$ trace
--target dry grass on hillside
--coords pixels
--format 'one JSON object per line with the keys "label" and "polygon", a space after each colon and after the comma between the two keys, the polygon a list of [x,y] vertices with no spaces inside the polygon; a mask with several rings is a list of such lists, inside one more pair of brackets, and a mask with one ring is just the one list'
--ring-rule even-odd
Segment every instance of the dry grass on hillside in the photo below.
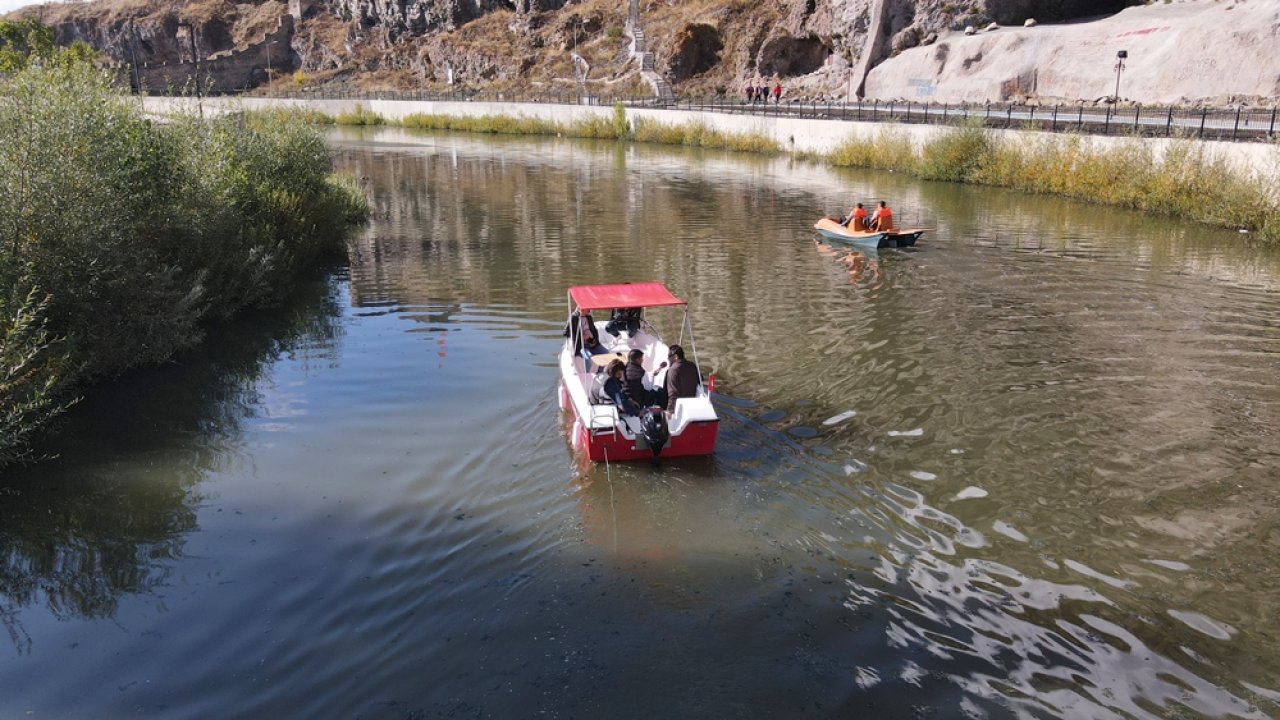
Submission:
{"label": "dry grass on hillside", "polygon": [[232,39],[237,45],[241,45],[259,41],[265,34],[275,31],[281,18],[288,13],[287,3],[274,0],[268,0],[260,4],[240,5],[239,19],[232,29],[231,34]]}
{"label": "dry grass on hillside", "polygon": [[46,25],[54,25],[76,19],[99,18],[108,23],[172,14],[173,3],[160,0],[100,0],[96,2],[56,2],[22,8],[19,13],[24,16],[37,18]]}

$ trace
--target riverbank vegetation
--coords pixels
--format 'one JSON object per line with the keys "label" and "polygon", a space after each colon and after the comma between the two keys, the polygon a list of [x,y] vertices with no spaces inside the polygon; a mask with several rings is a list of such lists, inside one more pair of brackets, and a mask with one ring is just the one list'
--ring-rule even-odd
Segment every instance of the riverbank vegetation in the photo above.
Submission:
{"label": "riverbank vegetation", "polygon": [[[551,135],[576,138],[607,139],[764,153],[781,153],[781,146],[769,137],[756,133],[732,133],[719,131],[702,122],[664,123],[641,117],[631,123],[622,104],[616,104],[610,117],[594,115],[564,122],[528,117],[501,115],[462,116],[443,114],[409,114],[397,123],[365,110],[359,104],[353,111],[341,114],[330,120],[330,124],[355,126],[397,124],[406,128],[517,135]],[[327,122],[313,117],[311,122]]]}
{"label": "riverbank vegetation", "polygon": [[157,364],[200,341],[205,324],[281,300],[301,274],[345,253],[344,232],[368,213],[362,192],[335,177],[324,138],[308,126],[268,116],[228,117],[210,120],[184,115],[159,124],[144,116],[139,101],[114,87],[108,77],[80,58],[52,49],[40,62],[11,66],[0,83],[0,465],[22,458],[35,434],[94,380],[112,377],[133,367]]}
{"label": "riverbank vegetation", "polygon": [[[1087,136],[1073,134],[1008,136],[988,130],[976,123],[948,128],[918,147],[903,127],[888,125],[871,135],[851,137],[830,153],[805,156],[834,166],[861,167],[909,173],[924,179],[1004,187],[1031,193],[1060,195],[1088,202],[1136,209],[1221,227],[1244,229],[1266,242],[1280,243],[1280,200],[1274,188],[1275,178],[1244,175],[1203,143],[1192,139],[1170,140],[1164,152],[1158,152],[1155,142],[1135,137],[1117,144],[1094,142]],[[489,133],[599,138],[766,153],[783,153],[781,145],[765,134],[722,132],[698,121],[668,125],[641,116],[630,121],[622,105],[616,105],[612,120],[596,117],[566,122],[499,115],[469,117],[441,114],[407,116],[400,123],[403,127]],[[343,124],[397,124],[361,109],[332,119],[310,120]],[[1280,148],[1274,149],[1280,173]]]}
{"label": "riverbank vegetation", "polygon": [[1059,195],[1094,203],[1136,209],[1222,227],[1244,229],[1271,243],[1280,242],[1280,200],[1272,179],[1256,175],[1244,175],[1197,140],[1171,140],[1162,154],[1153,142],[1134,137],[1113,145],[1093,142],[1089,137],[1074,134],[1003,136],[973,124],[949,129],[915,149],[902,129],[889,127],[870,137],[850,139],[824,158],[833,165],[868,167],[905,172],[927,179],[1005,187],[1030,193]]}

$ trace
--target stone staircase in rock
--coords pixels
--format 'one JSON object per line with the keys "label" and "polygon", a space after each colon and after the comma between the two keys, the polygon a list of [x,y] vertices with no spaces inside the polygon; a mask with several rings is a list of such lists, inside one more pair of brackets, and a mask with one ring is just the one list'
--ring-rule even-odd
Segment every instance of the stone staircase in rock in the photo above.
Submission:
{"label": "stone staircase in rock", "polygon": [[674,92],[669,82],[656,71],[653,53],[646,49],[644,31],[639,27],[638,18],[638,0],[630,0],[628,17],[626,30],[632,38],[631,49],[631,56],[639,61],[641,76],[653,90],[660,104],[673,104],[675,100]]}

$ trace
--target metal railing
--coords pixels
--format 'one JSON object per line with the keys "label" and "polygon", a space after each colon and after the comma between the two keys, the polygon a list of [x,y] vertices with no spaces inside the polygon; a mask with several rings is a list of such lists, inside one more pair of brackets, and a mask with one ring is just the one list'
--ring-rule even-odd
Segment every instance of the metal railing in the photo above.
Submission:
{"label": "metal railing", "polygon": [[1277,108],[1203,108],[1154,105],[1099,105],[1086,103],[1043,105],[1008,103],[948,103],[893,101],[868,101],[788,100],[763,102],[723,97],[687,98],[666,101],[650,96],[627,95],[617,96],[575,92],[571,90],[504,92],[463,90],[443,92],[423,91],[361,92],[306,88],[294,91],[276,91],[268,96],[279,98],[359,100],[389,100],[551,104],[649,107],[702,112],[869,122],[891,122],[907,124],[955,125],[976,122],[985,127],[1109,135],[1131,135],[1149,137],[1182,137],[1236,141],[1270,141],[1276,139],[1280,124]]}

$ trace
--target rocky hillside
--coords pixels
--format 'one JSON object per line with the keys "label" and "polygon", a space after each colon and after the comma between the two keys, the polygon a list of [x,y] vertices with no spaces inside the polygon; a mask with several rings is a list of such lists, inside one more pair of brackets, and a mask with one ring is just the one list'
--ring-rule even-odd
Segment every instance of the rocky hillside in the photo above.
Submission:
{"label": "rocky hillside", "polygon": [[[681,95],[740,95],[743,85],[782,82],[789,98],[904,97],[955,100],[1052,97],[1093,99],[1105,95],[1117,44],[1133,48],[1128,96],[1147,102],[1177,98],[1192,101],[1228,95],[1274,100],[1280,93],[1276,64],[1280,13],[1276,0],[1176,0],[1123,11],[1133,0],[573,0],[291,0],[164,2],[157,0],[94,0],[27,7],[15,13],[53,25],[58,41],[85,40],[122,68],[132,82],[150,87],[181,84],[197,69],[223,90],[317,86],[362,90],[463,88],[505,91],[571,90],[582,72],[587,91],[602,94],[646,94],[632,27],[639,29],[655,70]],[[1243,43],[1258,72],[1224,74],[1209,81],[1196,67]],[[1199,22],[1196,13],[1215,12],[1211,22]],[[1153,89],[1147,98],[1139,82]]]}

